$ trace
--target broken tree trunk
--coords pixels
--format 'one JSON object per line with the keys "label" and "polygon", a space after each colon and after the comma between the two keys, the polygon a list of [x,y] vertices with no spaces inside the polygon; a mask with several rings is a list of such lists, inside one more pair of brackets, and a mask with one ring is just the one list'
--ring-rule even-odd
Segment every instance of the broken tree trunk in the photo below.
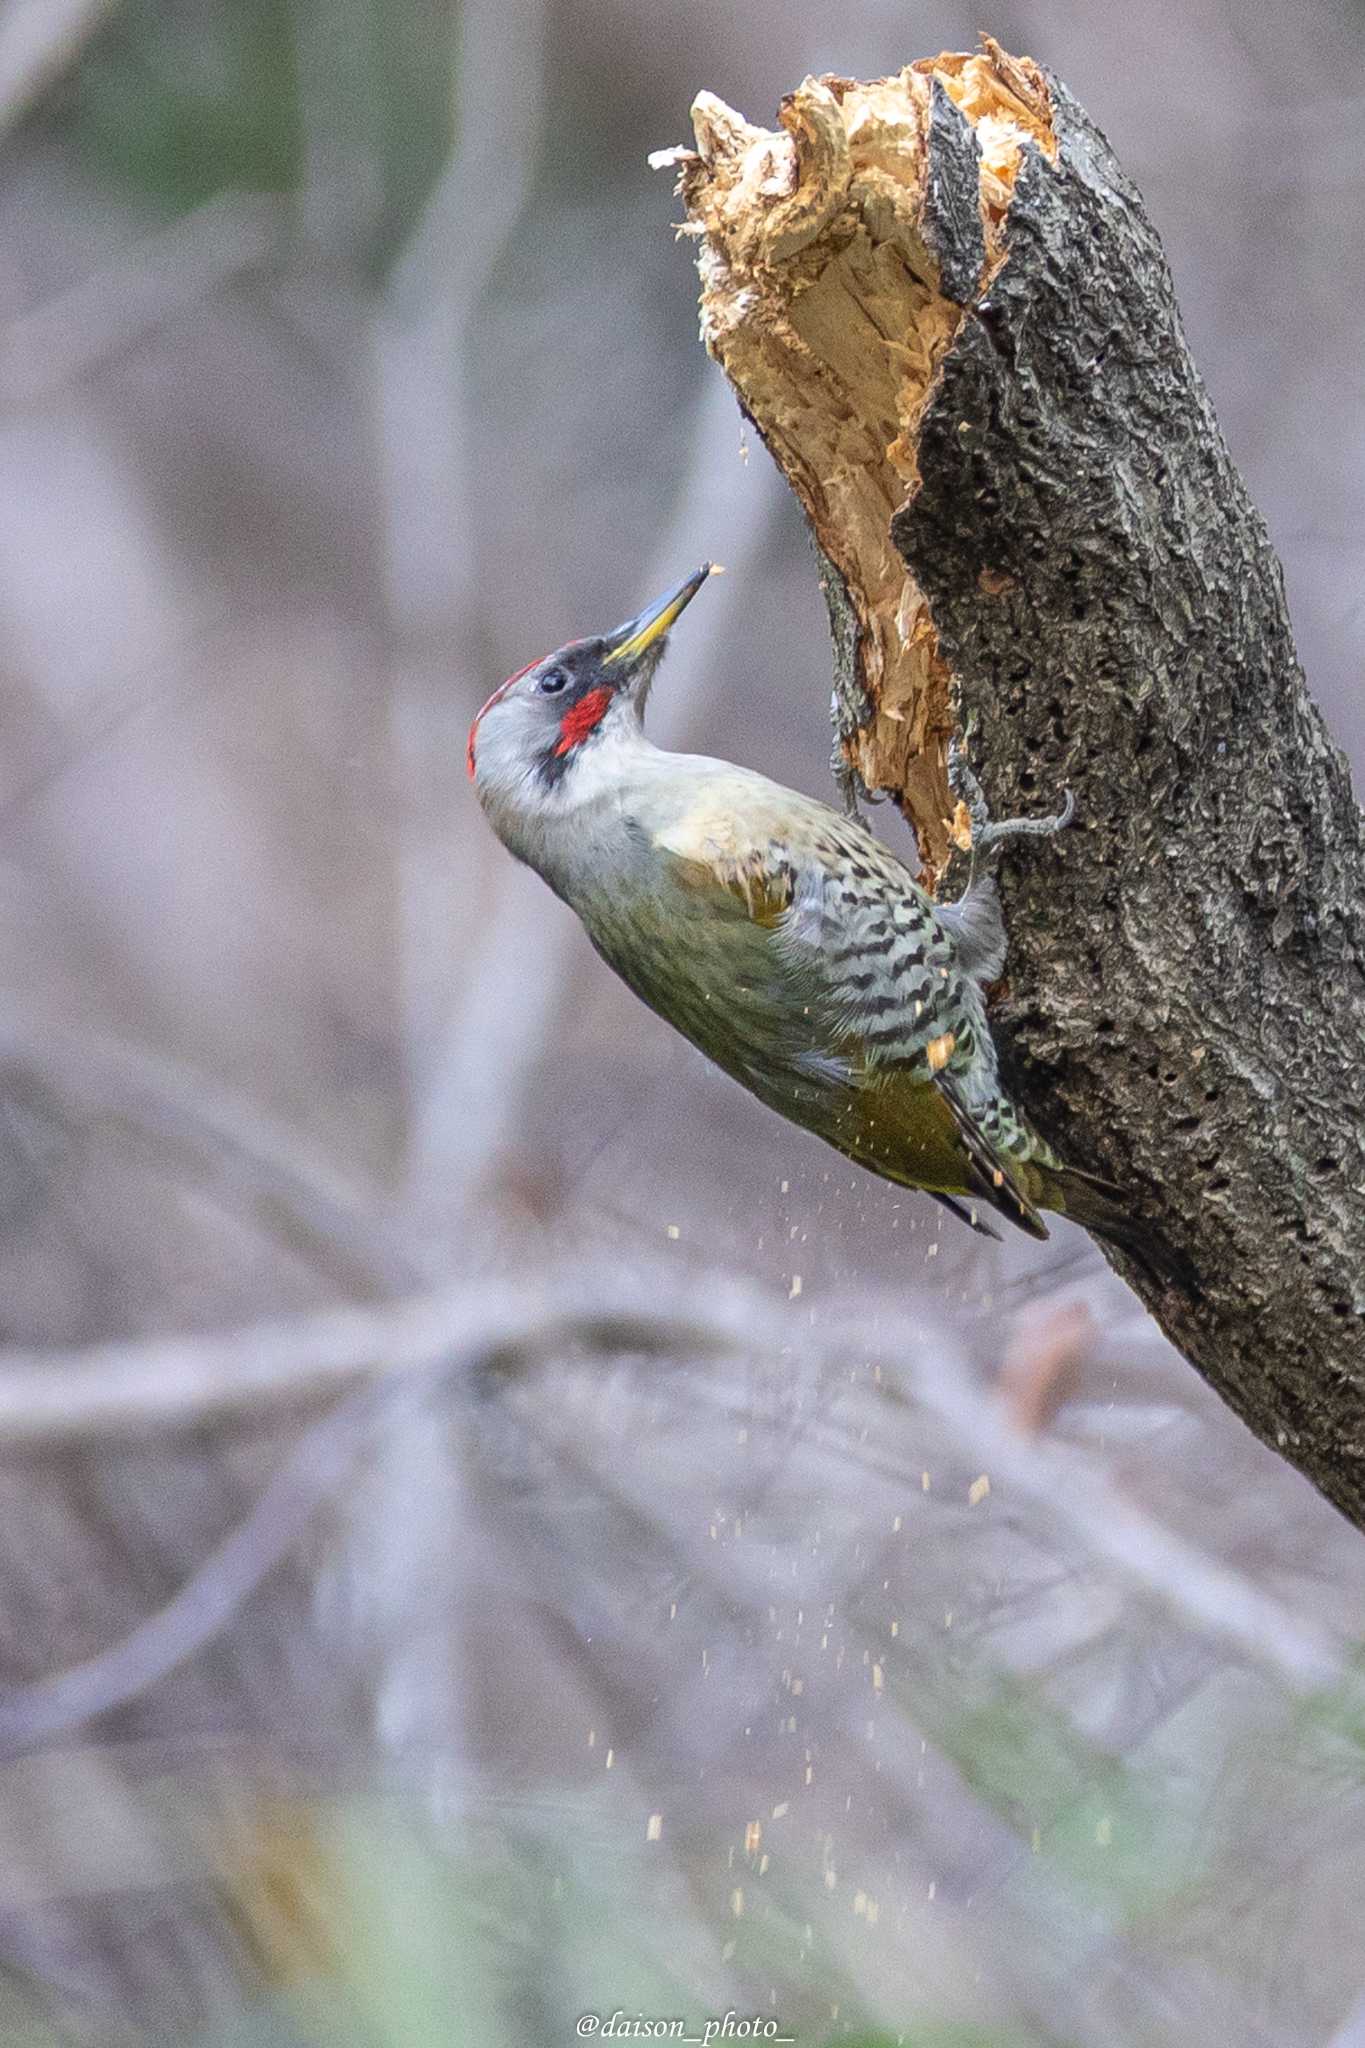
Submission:
{"label": "broken tree trunk", "polygon": [[1171,1337],[1260,1436],[1283,1451],[1350,1517],[1365,1527],[1365,848],[1346,768],[1306,694],[1287,623],[1280,570],[1189,359],[1159,239],[1102,137],[1061,85],[988,41],[977,56],[943,56],[873,83],[809,79],[782,104],[778,133],[753,128],[707,93],[693,106],[697,150],[670,152],[699,252],[704,338],[805,508],[821,556],[835,634],[837,735],[848,770],[901,803],[934,881],[963,835],[945,769],[947,739],[962,731],[997,816],[1053,807],[1065,785],[1077,796],[1077,824],[1055,843],[1027,843],[1003,864],[1012,992],[995,1012],[1019,1099],[1067,1158],[1113,1177],[1199,1272],[1200,1292],[1158,1291],[1124,1265]]}

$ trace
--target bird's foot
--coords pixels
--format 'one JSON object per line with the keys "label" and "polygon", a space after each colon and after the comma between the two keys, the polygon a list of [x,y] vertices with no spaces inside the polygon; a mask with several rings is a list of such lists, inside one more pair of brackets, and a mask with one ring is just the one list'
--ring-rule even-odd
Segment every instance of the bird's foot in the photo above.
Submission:
{"label": "bird's foot", "polygon": [[836,742],[831,757],[831,771],[845,815],[856,820],[860,819],[860,803],[875,805],[887,800],[888,791],[868,788],[858,769],[848,757],[842,745]]}
{"label": "bird's foot", "polygon": [[1007,839],[1018,837],[1048,837],[1066,828],[1074,817],[1075,799],[1071,790],[1065,789],[1062,810],[1055,815],[1038,818],[1018,817],[996,821],[992,820],[984,793],[955,735],[948,744],[947,773],[950,786],[967,810],[971,832],[971,873],[974,880],[983,859]]}

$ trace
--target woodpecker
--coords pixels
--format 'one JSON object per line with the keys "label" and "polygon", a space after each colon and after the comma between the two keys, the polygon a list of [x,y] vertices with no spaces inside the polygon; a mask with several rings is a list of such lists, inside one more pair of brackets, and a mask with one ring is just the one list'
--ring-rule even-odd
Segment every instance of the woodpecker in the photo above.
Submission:
{"label": "woodpecker", "polygon": [[537,872],[579,917],[594,948],[637,996],[765,1104],[891,1182],[926,1191],[978,1231],[997,1236],[980,1211],[995,1210],[1037,1238],[1049,1235],[1039,1211],[1061,1211],[1131,1255],[1161,1285],[1180,1275],[1181,1263],[1128,1209],[1120,1188],[1062,1162],[1002,1090],[984,990],[1002,972],[1006,942],[994,879],[976,868],[986,842],[1010,833],[1057,831],[1070,817],[988,825],[973,778],[964,776],[974,815],[972,879],[956,903],[937,903],[859,820],[728,761],[662,750],[646,738],[642,715],[670,629],[712,572],[707,563],[615,631],[571,642],[505,680],[477,713],[469,734],[467,765],[482,807],[505,847]]}

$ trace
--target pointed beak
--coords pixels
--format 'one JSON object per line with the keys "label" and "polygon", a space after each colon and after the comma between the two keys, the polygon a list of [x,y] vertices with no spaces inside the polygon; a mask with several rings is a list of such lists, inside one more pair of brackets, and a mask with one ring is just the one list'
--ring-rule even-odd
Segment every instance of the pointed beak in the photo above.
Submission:
{"label": "pointed beak", "polygon": [[635,617],[605,636],[609,649],[603,660],[602,667],[629,669],[650,649],[659,643],[713,572],[713,564],[706,563]]}

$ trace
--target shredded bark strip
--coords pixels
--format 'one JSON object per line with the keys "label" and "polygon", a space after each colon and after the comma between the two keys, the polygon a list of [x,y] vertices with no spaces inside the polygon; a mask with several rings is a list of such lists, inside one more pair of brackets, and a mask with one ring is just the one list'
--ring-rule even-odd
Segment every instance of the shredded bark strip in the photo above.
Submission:
{"label": "shredded bark strip", "polygon": [[[917,433],[923,406],[944,353],[1004,259],[1004,225],[1024,146],[1055,152],[1047,87],[1036,67],[987,41],[980,55],[942,55],[870,83],[811,77],[781,103],[778,131],[753,126],[709,92],[699,93],[691,109],[697,148],[662,152],[654,161],[677,166],[689,232],[699,237],[702,334],[806,510],[817,541],[838,571],[858,622],[857,671],[870,716],[844,739],[846,758],[868,788],[894,790],[915,827],[926,866],[935,873],[947,857],[955,808],[945,774],[945,744],[954,727],[948,672],[923,594],[891,541],[891,520],[918,484]],[[946,198],[933,176],[936,151],[956,145],[976,152],[980,260],[965,267],[957,258],[964,236],[941,234],[937,208]]]}

